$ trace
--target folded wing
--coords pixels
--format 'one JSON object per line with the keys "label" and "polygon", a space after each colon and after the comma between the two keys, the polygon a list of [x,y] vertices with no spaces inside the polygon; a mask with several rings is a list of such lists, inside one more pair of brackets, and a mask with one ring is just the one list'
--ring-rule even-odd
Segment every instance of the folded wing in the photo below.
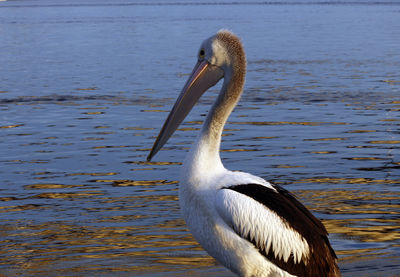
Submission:
{"label": "folded wing", "polygon": [[282,269],[294,275],[301,276],[340,276],[335,262],[336,256],[328,241],[327,232],[323,224],[308,211],[291,193],[276,185],[269,187],[259,184],[242,184],[222,188],[217,194],[216,205],[217,211],[226,223],[241,237],[252,243],[258,250],[267,259]]}

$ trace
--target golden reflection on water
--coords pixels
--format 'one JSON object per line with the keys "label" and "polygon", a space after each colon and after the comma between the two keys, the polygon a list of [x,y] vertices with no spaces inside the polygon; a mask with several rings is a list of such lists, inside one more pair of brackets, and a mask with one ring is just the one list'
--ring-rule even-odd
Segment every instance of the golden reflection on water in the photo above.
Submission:
{"label": "golden reflection on water", "polygon": [[236,148],[234,149],[221,149],[220,152],[246,152],[257,151],[257,149],[246,149]]}
{"label": "golden reflection on water", "polygon": [[87,175],[88,176],[107,176],[116,175],[119,173],[115,172],[105,172],[103,173],[99,172],[93,173],[81,172],[79,173],[70,173],[66,175],[69,176],[83,176]]}
{"label": "golden reflection on water", "polygon": [[370,141],[367,143],[376,144],[400,144],[400,140],[380,140],[376,141]]}
{"label": "golden reflection on water", "polygon": [[[54,222],[48,221],[42,224],[36,224],[32,221],[28,221],[15,225],[2,224],[0,231],[1,238],[0,265],[12,265],[14,274],[39,275],[45,275],[49,273],[49,268],[54,268],[58,273],[82,273],[95,270],[118,272],[127,272],[133,274],[147,270],[165,272],[165,265],[173,265],[181,268],[206,267],[215,265],[215,261],[204,252],[187,231],[183,219],[166,219],[151,225],[143,225],[140,220],[154,218],[154,214],[137,214],[133,213],[125,215],[104,216],[97,217],[91,225],[79,225],[68,222]],[[177,195],[143,195],[112,198],[98,194],[94,197],[106,204],[113,204],[113,206],[86,209],[90,213],[110,210],[118,212],[129,211],[136,207],[146,206],[148,202],[151,208],[155,200],[167,203],[177,203]],[[121,186],[143,186],[167,184],[175,183],[162,180],[150,181],[106,180],[98,179],[99,183],[107,182]],[[21,209],[28,210],[33,207],[20,206]],[[90,261],[83,264],[78,262],[82,260]],[[44,185],[35,188],[45,189]],[[117,203],[130,203],[122,206]],[[71,195],[75,199],[80,195]],[[50,188],[58,188],[58,186],[50,186]]]}
{"label": "golden reflection on water", "polygon": [[347,138],[343,138],[335,137],[333,138],[326,138],[310,139],[304,139],[304,141],[332,141],[347,140]]}
{"label": "golden reflection on water", "polygon": [[101,183],[110,183],[114,186],[145,186],[164,185],[176,184],[179,182],[177,181],[157,180],[146,180],[140,181],[126,180],[106,179],[97,179],[99,180],[94,180],[94,182]]}
{"label": "golden reflection on water", "polygon": [[[180,217],[154,220],[154,212],[145,212],[150,209],[166,209],[170,212],[177,212],[177,189],[172,189],[173,194],[153,194],[168,185],[176,185],[178,181],[158,180],[139,180],[105,179],[100,178],[90,181],[99,184],[108,184],[114,187],[136,187],[141,189],[141,194],[129,196],[109,197],[103,191],[87,190],[83,192],[59,193],[43,192],[30,197],[35,198],[63,199],[68,198],[75,202],[83,197],[102,204],[96,207],[90,206],[84,209],[87,214],[97,214],[90,223],[80,225],[67,221],[48,221],[41,224],[28,220],[13,224],[2,223],[0,234],[1,238],[0,265],[12,265],[14,273],[21,273],[35,275],[46,275],[50,267],[62,274],[82,274],[95,271],[123,272],[131,274],[147,272],[168,272],[169,267],[172,273],[176,268],[185,269],[216,267],[216,262],[204,252],[187,231],[185,224]],[[400,203],[396,202],[400,197],[400,192],[391,192],[381,193],[348,188],[344,190],[340,189],[324,190],[301,190],[293,191],[312,211],[338,215],[344,215],[340,218],[324,218],[323,222],[330,233],[365,243],[393,242],[400,239],[399,231]],[[361,261],[369,258],[376,259],[377,255],[385,255],[385,251],[378,246],[336,250],[342,262]],[[363,178],[305,178],[292,182],[299,183],[387,184],[399,183],[399,180],[379,180]],[[23,187],[27,190],[53,190],[82,188],[82,185],[68,185],[53,183],[36,183]],[[0,212],[13,212],[52,208],[38,205],[2,205]],[[70,175],[81,176],[114,176],[115,172],[103,173],[76,173]],[[17,199],[0,198],[4,204]],[[87,261],[82,265],[81,260]]]}
{"label": "golden reflection on water", "polygon": [[301,121],[297,122],[293,121],[253,121],[249,122],[230,122],[231,124],[244,125],[307,125],[312,126],[331,125],[346,125],[349,123],[341,122],[311,122]]}
{"label": "golden reflection on water", "polygon": [[7,128],[14,128],[22,126],[24,126],[24,124],[13,124],[15,125],[10,125],[0,126],[0,128],[6,129]]}
{"label": "golden reflection on water", "polygon": [[42,184],[38,184],[26,185],[25,184],[24,189],[30,190],[30,189],[34,190],[41,189],[62,189],[79,187],[79,185],[72,185],[56,184],[48,183],[44,183]]}
{"label": "golden reflection on water", "polygon": [[380,179],[360,178],[343,178],[321,177],[316,177],[314,178],[310,178],[300,179],[294,182],[295,183],[327,183],[354,184],[366,184],[370,183],[383,184],[399,184],[400,180],[387,179],[383,179],[379,180]]}
{"label": "golden reflection on water", "polygon": [[[395,191],[379,192],[357,189],[351,189],[350,187],[345,190],[338,189],[326,190],[308,190],[294,191],[298,198],[305,199],[311,209],[317,212],[325,211],[329,214],[342,215],[340,219],[325,218],[323,221],[329,233],[340,234],[351,239],[355,239],[362,242],[372,242],[376,243],[383,242],[395,241],[400,239],[400,220],[400,191]],[[362,178],[309,178],[296,181],[293,183],[316,183],[365,184],[399,184],[400,180],[378,180]],[[350,254],[346,250],[338,254]],[[361,254],[366,249],[360,249]]]}
{"label": "golden reflection on water", "polygon": [[104,112],[85,112],[81,114],[93,115],[97,115],[104,114]]}

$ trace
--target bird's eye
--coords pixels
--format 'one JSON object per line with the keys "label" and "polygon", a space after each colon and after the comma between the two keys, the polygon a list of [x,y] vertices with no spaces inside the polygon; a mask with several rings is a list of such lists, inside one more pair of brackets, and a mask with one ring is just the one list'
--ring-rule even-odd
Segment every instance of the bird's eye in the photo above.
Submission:
{"label": "bird's eye", "polygon": [[204,49],[201,49],[199,53],[199,58],[202,59],[205,57],[205,53]]}

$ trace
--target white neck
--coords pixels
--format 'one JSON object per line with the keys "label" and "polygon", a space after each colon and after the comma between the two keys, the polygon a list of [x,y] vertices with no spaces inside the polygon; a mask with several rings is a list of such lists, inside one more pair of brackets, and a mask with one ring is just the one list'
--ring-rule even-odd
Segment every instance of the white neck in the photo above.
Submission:
{"label": "white neck", "polygon": [[185,160],[181,180],[181,185],[186,184],[191,184],[195,186],[199,186],[202,180],[206,180],[214,177],[225,170],[220,157],[220,149],[221,137],[224,126],[230,114],[236,105],[239,99],[243,89],[245,79],[246,67],[246,60],[243,48],[239,40],[235,37],[228,33],[220,32],[216,38],[217,43],[214,46],[214,52],[219,53],[216,57],[214,62],[224,70],[224,81],[221,90],[206,119],[199,135],[188,154]]}
{"label": "white neck", "polygon": [[235,75],[225,74],[223,86],[206,119],[199,135],[197,139],[192,146],[185,160],[183,170],[184,178],[199,180],[198,178],[205,178],[205,176],[211,176],[225,170],[220,157],[220,149],[221,137],[224,126],[230,114],[238,102],[243,86],[244,76],[240,76],[239,80],[235,80]]}

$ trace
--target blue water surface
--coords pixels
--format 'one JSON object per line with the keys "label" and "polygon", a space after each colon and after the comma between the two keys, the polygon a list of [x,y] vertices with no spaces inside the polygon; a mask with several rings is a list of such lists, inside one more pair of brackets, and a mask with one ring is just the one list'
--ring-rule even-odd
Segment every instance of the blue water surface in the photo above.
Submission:
{"label": "blue water surface", "polygon": [[167,0],[127,1],[87,0],[83,1],[9,0],[0,3],[0,276],[45,276],[233,276],[230,272],[210,257],[192,237],[180,215],[178,200],[178,180],[180,165],[219,89],[219,84],[203,96],[181,127],[151,162],[146,162],[146,157],[161,126],[194,65],[200,42],[221,29],[230,29],[241,38],[247,54],[248,69],[243,96],[225,128],[221,155],[226,168],[250,172],[280,185],[293,192],[327,227],[344,276],[399,276],[400,163],[400,96],[400,4],[396,1],[174,1]]}

